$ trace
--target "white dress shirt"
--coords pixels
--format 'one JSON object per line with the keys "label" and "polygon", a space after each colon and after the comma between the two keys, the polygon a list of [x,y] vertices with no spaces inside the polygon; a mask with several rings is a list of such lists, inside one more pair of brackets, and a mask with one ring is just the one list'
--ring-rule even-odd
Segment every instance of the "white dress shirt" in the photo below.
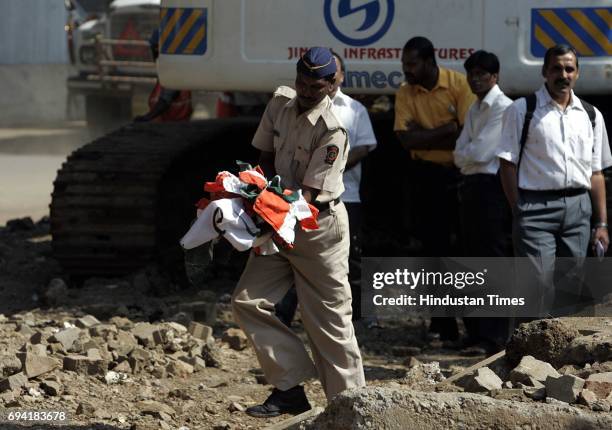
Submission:
{"label": "white dress shirt", "polygon": [[[339,88],[333,99],[332,110],[347,131],[351,150],[360,146],[367,146],[370,152],[376,147],[377,143],[369,116],[365,107],[358,101],[343,93]],[[344,172],[343,179],[345,190],[340,199],[345,202],[354,203],[360,202],[360,197],[359,192],[361,176],[361,163],[358,163],[352,168]]]}
{"label": "white dress shirt", "polygon": [[[574,188],[590,189],[592,172],[600,171],[612,165],[612,160],[607,133],[601,113],[596,109],[595,126],[593,130],[587,113],[579,100],[572,91],[570,105],[564,110],[552,99],[544,84],[536,93],[537,102],[521,158],[518,185],[520,189],[535,190],[556,190]],[[502,140],[498,157],[517,165],[521,133],[526,109],[526,100],[521,98],[508,107],[503,117]]]}
{"label": "white dress shirt", "polygon": [[456,143],[456,147],[453,153],[455,165],[460,169],[462,174],[469,175],[482,173],[495,175],[499,168],[499,161],[497,155],[501,139],[502,117],[506,108],[512,104],[512,100],[506,96],[496,84],[490,90],[482,101],[478,100],[472,105],[467,113],[463,129]]}

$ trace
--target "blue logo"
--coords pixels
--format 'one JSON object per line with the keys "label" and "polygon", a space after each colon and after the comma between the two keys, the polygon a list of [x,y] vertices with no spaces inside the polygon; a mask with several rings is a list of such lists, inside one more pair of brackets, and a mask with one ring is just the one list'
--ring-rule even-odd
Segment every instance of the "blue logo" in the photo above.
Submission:
{"label": "blue logo", "polygon": [[[368,2],[347,0],[325,0],[324,7],[324,15],[326,23],[332,34],[339,40],[347,45],[358,46],[362,46],[371,44],[381,39],[389,29],[393,20],[394,12],[394,0],[373,0]],[[352,7],[352,3],[359,3],[360,5]]]}

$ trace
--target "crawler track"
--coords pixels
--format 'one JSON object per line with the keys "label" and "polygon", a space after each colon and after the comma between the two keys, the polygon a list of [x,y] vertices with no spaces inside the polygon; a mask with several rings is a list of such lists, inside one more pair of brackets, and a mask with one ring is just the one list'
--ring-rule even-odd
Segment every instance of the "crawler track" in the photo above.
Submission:
{"label": "crawler track", "polygon": [[121,275],[154,262],[181,272],[182,252],[177,241],[186,231],[195,215],[194,204],[203,194],[202,183],[213,178],[217,170],[234,169],[236,159],[251,161],[257,156],[249,143],[258,122],[254,119],[246,119],[198,121],[184,124],[138,124],[125,127],[94,141],[73,152],[63,164],[54,183],[50,213],[54,255],[68,273],[75,276],[108,276]]}

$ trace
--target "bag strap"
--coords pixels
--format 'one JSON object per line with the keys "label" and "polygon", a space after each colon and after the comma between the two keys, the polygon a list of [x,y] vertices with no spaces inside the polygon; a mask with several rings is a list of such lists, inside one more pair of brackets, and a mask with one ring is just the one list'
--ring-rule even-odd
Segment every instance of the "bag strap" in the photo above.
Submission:
{"label": "bag strap", "polygon": [[582,99],[579,99],[583,107],[587,113],[593,129],[595,128],[596,113],[595,110],[594,106],[587,102]]}
{"label": "bag strap", "polygon": [[536,103],[537,99],[535,93],[532,93],[525,98],[526,102],[526,110],[520,139],[519,144],[519,151],[517,165],[517,186],[518,184],[518,180],[520,165],[521,160],[523,151],[528,135],[529,127],[536,107]]}

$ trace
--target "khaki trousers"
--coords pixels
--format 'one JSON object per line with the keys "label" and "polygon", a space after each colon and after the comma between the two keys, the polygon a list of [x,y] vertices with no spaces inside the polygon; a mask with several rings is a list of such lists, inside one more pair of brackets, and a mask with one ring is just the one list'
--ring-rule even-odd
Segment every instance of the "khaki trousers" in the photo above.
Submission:
{"label": "khaki trousers", "polygon": [[[249,338],[268,381],[280,390],[286,390],[318,374],[328,399],[346,389],[364,386],[365,382],[361,357],[351,320],[351,293],[348,281],[348,264],[349,244],[348,219],[345,207],[340,203],[319,214],[319,229],[307,233],[296,227],[295,247],[270,256],[261,256],[251,253],[249,260],[233,295],[232,302],[235,319]],[[292,285],[295,285],[303,323],[309,338],[314,360],[314,364],[298,336],[276,317],[274,305],[281,300]]]}

